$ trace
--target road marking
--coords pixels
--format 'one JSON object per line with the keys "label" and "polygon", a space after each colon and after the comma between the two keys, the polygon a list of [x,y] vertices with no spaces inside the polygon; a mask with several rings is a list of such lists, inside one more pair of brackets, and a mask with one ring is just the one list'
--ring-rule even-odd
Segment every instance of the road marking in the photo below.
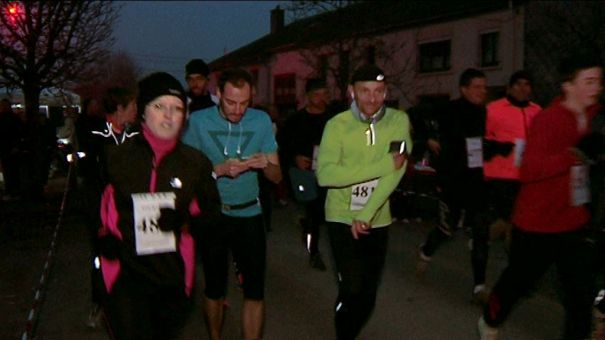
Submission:
{"label": "road marking", "polygon": [[32,306],[28,314],[25,330],[22,334],[21,340],[31,340],[35,329],[35,325],[37,321],[39,311],[43,303],[43,293],[46,288],[46,278],[49,276],[52,265],[53,257],[56,247],[56,241],[58,234],[58,232],[62,224],[67,198],[71,180],[71,176],[74,176],[73,171],[73,163],[70,163],[65,185],[63,195],[55,228],[46,258],[45,263],[43,267],[38,286],[36,289]]}

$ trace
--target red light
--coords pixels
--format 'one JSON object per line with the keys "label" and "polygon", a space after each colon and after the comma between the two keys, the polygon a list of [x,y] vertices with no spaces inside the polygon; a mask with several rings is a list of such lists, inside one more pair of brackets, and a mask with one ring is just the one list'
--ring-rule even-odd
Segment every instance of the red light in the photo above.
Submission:
{"label": "red light", "polygon": [[18,9],[16,5],[11,5],[13,6],[9,6],[8,11],[8,12],[10,15],[14,15],[18,13]]}

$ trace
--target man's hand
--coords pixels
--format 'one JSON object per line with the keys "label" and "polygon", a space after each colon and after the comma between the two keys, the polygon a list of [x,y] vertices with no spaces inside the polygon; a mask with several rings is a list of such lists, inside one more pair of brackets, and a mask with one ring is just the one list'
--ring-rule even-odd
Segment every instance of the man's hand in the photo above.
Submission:
{"label": "man's hand", "polygon": [[353,220],[351,227],[351,231],[354,239],[358,240],[360,236],[369,234],[370,224],[362,221],[357,220]]}
{"label": "man's hand", "polygon": [[308,157],[301,155],[296,155],[295,158],[295,163],[298,168],[302,170],[309,170],[311,167],[312,163],[312,159]]}
{"label": "man's hand", "polygon": [[223,163],[216,165],[214,169],[216,174],[220,177],[221,176],[226,176],[234,178],[238,176],[241,173],[250,169],[246,162],[243,162],[237,159],[228,159]]}
{"label": "man's hand", "polygon": [[251,156],[245,160],[243,161],[249,168],[258,169],[263,169],[268,166],[268,161],[267,156],[263,153],[258,153]]}
{"label": "man's hand", "polygon": [[401,169],[403,165],[407,159],[407,154],[401,154],[397,152],[393,152],[392,154],[394,162],[395,168],[397,170]]}
{"label": "man's hand", "polygon": [[437,156],[438,156],[441,150],[441,148],[440,144],[437,140],[433,139],[428,139],[427,142],[427,146],[431,152]]}

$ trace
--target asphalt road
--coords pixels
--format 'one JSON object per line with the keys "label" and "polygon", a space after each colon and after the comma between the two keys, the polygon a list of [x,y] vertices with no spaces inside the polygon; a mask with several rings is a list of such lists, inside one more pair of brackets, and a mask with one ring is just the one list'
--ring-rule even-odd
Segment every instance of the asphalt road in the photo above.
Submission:
{"label": "asphalt road", "polygon": [[[21,339],[28,326],[29,312],[35,311],[35,323],[30,324],[32,339],[81,339],[102,340],[109,339],[104,330],[90,330],[85,325],[90,305],[90,292],[88,258],[88,230],[73,204],[68,206],[64,217],[59,226],[53,255],[39,305],[34,303],[57,223],[60,193],[53,193],[46,204],[29,208],[0,204],[0,311],[0,339]],[[415,250],[430,228],[430,223],[411,223],[395,222],[391,228],[387,260],[374,314],[359,338],[364,340],[397,339],[477,339],[476,322],[481,312],[480,308],[470,302],[472,279],[466,235],[459,233],[438,252],[423,280],[415,276]],[[332,308],[336,294],[336,286],[327,239],[322,239],[320,246],[328,266],[326,273],[309,268],[296,221],[302,212],[297,205],[291,202],[287,207],[275,207],[273,218],[273,231],[268,233],[268,271],[267,275],[265,339],[313,340],[334,339]],[[556,339],[559,335],[563,312],[557,300],[550,273],[538,291],[519,305],[501,331],[501,338],[519,340]],[[241,295],[232,278],[228,299],[230,306],[226,315],[224,339],[240,339],[239,318]],[[506,257],[502,243],[498,241],[493,244],[488,271],[488,284],[494,282],[505,265]],[[182,339],[207,339],[198,303],[186,326]],[[54,191],[60,191],[61,185],[57,184]]]}

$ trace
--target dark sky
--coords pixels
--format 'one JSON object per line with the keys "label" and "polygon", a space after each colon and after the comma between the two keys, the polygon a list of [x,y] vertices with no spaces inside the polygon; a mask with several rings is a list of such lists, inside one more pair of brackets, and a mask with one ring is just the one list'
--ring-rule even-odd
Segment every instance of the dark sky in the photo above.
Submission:
{"label": "dark sky", "polygon": [[122,50],[129,53],[144,74],[154,71],[165,71],[171,73],[181,81],[184,76],[184,66],[191,58],[201,58],[208,62],[249,43],[269,33],[270,27],[270,10],[280,4],[284,8],[283,1],[120,1],[116,3],[121,5],[120,15],[114,28],[115,43],[114,51]]}

